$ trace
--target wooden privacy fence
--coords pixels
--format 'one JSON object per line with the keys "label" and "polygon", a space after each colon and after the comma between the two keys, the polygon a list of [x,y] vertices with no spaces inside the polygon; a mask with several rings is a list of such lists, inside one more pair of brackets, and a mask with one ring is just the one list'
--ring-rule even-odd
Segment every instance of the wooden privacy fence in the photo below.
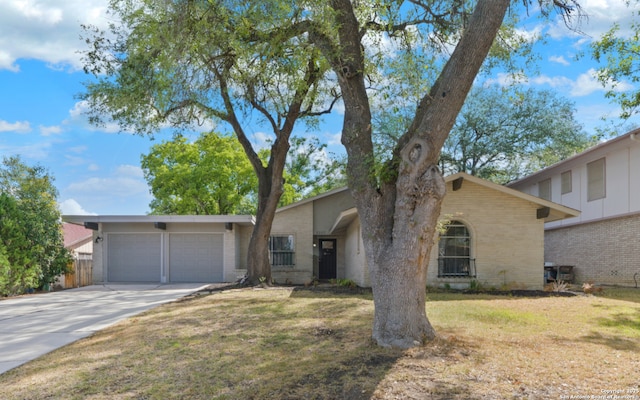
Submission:
{"label": "wooden privacy fence", "polygon": [[92,284],[92,255],[87,253],[80,253],[74,261],[73,264],[73,272],[65,274],[65,288],[71,288],[87,286]]}

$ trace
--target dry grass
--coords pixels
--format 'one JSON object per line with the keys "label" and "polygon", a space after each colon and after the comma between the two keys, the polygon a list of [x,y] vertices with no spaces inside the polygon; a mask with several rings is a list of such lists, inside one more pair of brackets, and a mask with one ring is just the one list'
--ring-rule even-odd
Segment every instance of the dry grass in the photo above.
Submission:
{"label": "dry grass", "polygon": [[[436,399],[559,398],[563,396],[599,396],[613,390],[640,397],[640,378],[640,289],[618,296],[626,300],[590,296],[535,298],[518,298],[483,295],[429,294],[428,315],[440,335],[435,341],[423,347],[403,352],[375,347],[369,340],[373,306],[370,295],[348,295],[290,289],[232,290],[165,305],[107,329],[0,376],[0,399],[413,399]],[[604,295],[617,297],[608,289]]]}

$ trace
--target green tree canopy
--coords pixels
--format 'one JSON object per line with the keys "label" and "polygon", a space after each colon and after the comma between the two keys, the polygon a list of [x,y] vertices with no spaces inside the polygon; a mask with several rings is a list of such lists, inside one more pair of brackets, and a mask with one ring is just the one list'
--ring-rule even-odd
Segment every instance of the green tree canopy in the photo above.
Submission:
{"label": "green tree canopy", "polygon": [[[574,117],[575,110],[571,102],[550,91],[523,90],[519,87],[501,88],[496,86],[486,87],[480,86],[472,89],[443,147],[439,163],[441,170],[446,174],[465,172],[500,184],[504,184],[551,165],[580,152],[596,143],[595,139],[588,136]],[[408,125],[408,119],[401,114],[381,113],[378,118],[377,130],[374,136],[381,160],[388,159],[398,139],[398,132],[404,131]]]}
{"label": "green tree canopy", "polygon": [[633,19],[630,26],[622,26],[617,22],[598,40],[592,44],[592,54],[595,60],[605,64],[597,69],[597,77],[604,87],[608,88],[606,96],[620,104],[622,109],[621,117],[626,119],[638,113],[638,108],[640,104],[640,89],[637,84],[640,83],[640,20],[640,1],[636,0],[625,1]]}
{"label": "green tree canopy", "polygon": [[236,137],[219,135],[214,132],[202,133],[197,140],[190,142],[183,135],[152,147],[149,154],[141,156],[141,164],[147,181],[154,197],[150,205],[152,214],[185,214],[208,215],[254,213],[256,203],[250,203],[257,187],[257,178]]}
{"label": "green tree canopy", "polygon": [[71,258],[69,252],[65,249],[61,221],[61,216],[56,203],[57,192],[52,182],[52,178],[42,166],[30,167],[23,163],[19,157],[4,158],[0,170],[0,293],[5,295],[20,293],[30,287],[36,288],[51,284],[57,276],[66,271]]}
{"label": "green tree canopy", "polygon": [[[318,116],[331,110],[338,96],[326,78],[329,66],[312,44],[309,36],[296,35],[273,28],[294,25],[306,19],[313,3],[264,0],[238,2],[219,0],[203,2],[196,1],[170,2],[162,0],[111,0],[109,7],[113,20],[108,32],[86,26],[86,41],[90,47],[84,57],[85,71],[94,75],[95,80],[86,83],[86,92],[79,96],[88,103],[90,122],[100,125],[109,120],[117,121],[122,129],[142,134],[151,134],[168,126],[182,131],[205,121],[227,123],[240,143],[257,177],[256,220],[250,242],[247,262],[249,281],[257,283],[261,277],[271,282],[268,241],[274,215],[284,189],[284,169],[289,147],[289,141],[298,120],[313,126]],[[270,134],[272,139],[268,158],[265,163],[252,144],[247,132],[257,128]]]}
{"label": "green tree canopy", "polygon": [[[209,132],[202,133],[198,139],[192,142],[180,135],[171,140],[152,146],[150,153],[141,157],[141,165],[154,198],[150,204],[151,212],[155,214],[194,214],[198,215],[235,214],[255,214],[258,183],[256,176],[239,143],[235,137]],[[337,187],[345,185],[343,167],[343,163],[332,158],[326,151],[326,144],[321,144],[316,137],[292,137],[290,150],[285,166],[283,192],[278,205],[283,206]],[[269,156],[267,150],[259,152],[265,163]]]}
{"label": "green tree canopy", "polygon": [[574,116],[575,111],[572,103],[549,91],[538,91],[531,89],[523,91],[517,88],[503,89],[496,87],[478,87],[470,93],[443,148],[440,163],[442,169],[447,173],[464,172],[502,184],[507,183],[555,163],[586,149],[595,143],[584,132]]}
{"label": "green tree canopy", "polygon": [[311,196],[317,195],[338,187],[346,186],[345,162],[326,151],[327,147],[326,143],[320,143],[319,139],[315,137],[294,136],[290,140],[290,148],[285,167],[284,176],[285,181],[283,194],[280,201],[280,206],[284,206]]}

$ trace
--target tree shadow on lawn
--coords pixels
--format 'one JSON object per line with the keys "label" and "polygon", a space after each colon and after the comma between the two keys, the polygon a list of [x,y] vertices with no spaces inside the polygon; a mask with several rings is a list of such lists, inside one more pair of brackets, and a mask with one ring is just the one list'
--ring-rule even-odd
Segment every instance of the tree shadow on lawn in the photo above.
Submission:
{"label": "tree shadow on lawn", "polygon": [[[459,361],[478,351],[472,345],[454,337],[442,337],[422,347],[405,351],[379,347],[371,341],[372,305],[368,294],[339,296],[307,291],[299,294],[294,290],[257,290],[247,289],[221,295],[204,295],[164,305],[123,322],[25,365],[0,378],[0,399],[76,398],[154,398],[187,400],[208,398],[227,399],[348,399],[394,398],[393,393],[403,398],[402,385],[412,384],[416,399],[425,393],[442,394],[439,398],[449,398],[453,394],[468,390],[457,382],[437,381],[437,374],[424,364],[441,365]],[[420,382],[407,382],[406,377],[417,378]],[[36,381],[47,381],[47,385],[32,385]]]}
{"label": "tree shadow on lawn", "polygon": [[[640,309],[636,309],[635,312],[619,312],[606,317],[598,317],[593,320],[599,326],[615,331],[612,335],[601,332],[594,331],[589,335],[583,338],[591,343],[603,344],[616,350],[627,350],[636,352],[640,351],[640,346],[639,342],[640,336]],[[603,306],[595,305],[594,307],[604,308]]]}
{"label": "tree shadow on lawn", "polygon": [[[468,357],[479,357],[479,345],[460,337],[454,329],[439,329],[436,339],[421,346],[405,350],[392,350],[379,347],[370,339],[373,308],[369,307],[361,319],[366,320],[367,328],[359,327],[357,335],[362,335],[358,348],[341,361],[337,359],[320,374],[310,374],[304,377],[302,384],[318,387],[336,385],[339,390],[332,390],[333,395],[322,397],[278,397],[289,399],[297,398],[376,399],[422,399],[426,398],[441,399],[468,398],[471,389],[466,383],[442,378],[439,369],[467,361]],[[371,289],[363,288],[325,287],[318,288],[308,287],[293,289],[289,297],[299,299],[324,300],[340,298],[357,299],[362,304],[372,302]],[[349,327],[343,326],[340,331],[335,332],[337,346],[341,346],[342,337],[349,334]],[[355,384],[364,376],[366,382]],[[329,306],[328,312],[337,312]]]}
{"label": "tree shadow on lawn", "polygon": [[604,345],[612,349],[617,350],[631,351],[636,353],[640,351],[640,347],[638,345],[638,339],[632,339],[619,335],[607,335],[600,332],[593,331],[588,335],[584,336],[580,339],[586,342],[599,345]]}
{"label": "tree shadow on lawn", "polygon": [[290,298],[315,298],[319,299],[322,298],[331,299],[329,298],[343,297],[356,298],[366,300],[373,300],[372,290],[371,288],[339,286],[335,285],[321,285],[317,286],[298,286],[292,287]]}
{"label": "tree shadow on lawn", "polygon": [[[344,298],[335,295],[305,296],[296,297],[294,289],[285,298],[273,299],[268,297],[240,299],[233,301],[236,308],[242,311],[242,315],[230,316],[223,323],[219,322],[216,331],[225,331],[246,343],[244,350],[233,351],[237,357],[241,351],[244,358],[250,365],[238,366],[235,373],[237,380],[228,398],[282,399],[370,399],[378,384],[403,354],[401,350],[386,349],[375,345],[370,338],[371,315],[370,298],[355,296]],[[221,352],[238,346],[231,337],[221,338],[230,341],[228,346],[221,344]],[[277,296],[278,290],[267,289],[262,292],[267,296],[271,293]],[[260,323],[261,329],[251,329]]]}
{"label": "tree shadow on lawn", "polygon": [[[288,291],[247,289],[230,295],[200,296],[165,305],[111,327],[23,366],[0,378],[0,399],[74,398],[127,398],[198,399],[369,399],[387,373],[403,355],[402,351],[380,348],[370,341],[370,307],[360,299],[303,299],[291,302]],[[34,381],[48,381],[48,385],[32,386]]]}

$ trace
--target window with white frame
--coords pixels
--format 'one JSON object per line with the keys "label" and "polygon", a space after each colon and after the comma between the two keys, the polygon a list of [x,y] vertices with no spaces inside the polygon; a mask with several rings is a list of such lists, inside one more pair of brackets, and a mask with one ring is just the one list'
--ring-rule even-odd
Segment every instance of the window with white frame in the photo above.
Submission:
{"label": "window with white frame", "polygon": [[567,194],[572,192],[572,174],[571,170],[561,173],[561,194]]}
{"label": "window with white frame", "polygon": [[587,164],[587,200],[591,201],[604,198],[606,197],[606,172],[605,159],[602,158]]}
{"label": "window with white frame", "polygon": [[547,180],[540,181],[538,184],[538,197],[539,197],[546,200],[551,200],[551,179],[545,179]]}
{"label": "window with white frame", "polygon": [[469,231],[465,224],[459,221],[451,221],[440,235],[439,240],[438,275],[441,277],[460,277],[475,276],[475,261],[471,256],[471,236]]}
{"label": "window with white frame", "polygon": [[270,262],[272,266],[295,266],[295,239],[293,235],[272,235],[269,239],[269,246]]}

